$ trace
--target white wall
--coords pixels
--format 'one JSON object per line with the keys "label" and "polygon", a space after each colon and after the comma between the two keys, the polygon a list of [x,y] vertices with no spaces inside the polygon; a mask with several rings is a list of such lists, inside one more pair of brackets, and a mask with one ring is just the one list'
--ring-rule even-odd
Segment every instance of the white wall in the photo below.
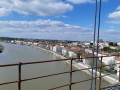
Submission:
{"label": "white wall", "polygon": [[54,53],[55,52],[57,51],[56,46],[53,47],[53,48]]}
{"label": "white wall", "polygon": [[69,57],[76,56],[76,54],[74,52],[70,51],[69,52]]}
{"label": "white wall", "polygon": [[120,46],[120,42],[119,42],[116,44]]}
{"label": "white wall", "polygon": [[92,53],[92,50],[89,49],[85,49],[85,52]]}
{"label": "white wall", "polygon": [[67,52],[67,50],[66,49],[62,49],[62,53],[64,56]]}

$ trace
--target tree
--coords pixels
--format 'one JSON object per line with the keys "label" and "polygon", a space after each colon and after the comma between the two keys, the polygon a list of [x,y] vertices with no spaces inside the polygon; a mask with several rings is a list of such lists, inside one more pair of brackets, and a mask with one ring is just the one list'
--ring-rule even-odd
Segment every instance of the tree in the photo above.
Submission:
{"label": "tree", "polygon": [[113,46],[113,42],[111,42],[110,41],[109,46]]}
{"label": "tree", "polygon": [[105,47],[104,46],[103,51],[107,51],[111,50],[110,47]]}
{"label": "tree", "polygon": [[81,48],[83,46],[80,45],[78,45],[76,46]]}
{"label": "tree", "polygon": [[57,50],[56,52],[61,55],[62,55],[62,50]]}
{"label": "tree", "polygon": [[118,46],[117,43],[114,43],[114,46]]}
{"label": "tree", "polygon": [[94,43],[90,43],[89,48],[92,48],[93,44]]}
{"label": "tree", "polygon": [[67,53],[66,51],[65,56],[68,57],[69,55],[68,51]]}
{"label": "tree", "polygon": [[94,43],[90,43],[91,47],[93,44]]}

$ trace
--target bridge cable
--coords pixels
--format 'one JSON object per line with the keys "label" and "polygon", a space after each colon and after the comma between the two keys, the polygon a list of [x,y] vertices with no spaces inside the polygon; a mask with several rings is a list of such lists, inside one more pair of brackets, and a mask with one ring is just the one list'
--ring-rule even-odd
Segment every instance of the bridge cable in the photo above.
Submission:
{"label": "bridge cable", "polygon": [[[99,9],[99,18],[98,25],[98,29],[97,42],[97,57],[98,57],[99,47],[99,40],[100,28],[100,24],[101,20],[100,22],[101,18],[101,0],[100,0]],[[95,81],[94,90],[96,90],[96,83],[97,71],[97,62],[99,58],[97,58],[96,57],[96,62],[95,75]]]}
{"label": "bridge cable", "polygon": [[[96,31],[96,25],[97,13],[97,0],[96,0],[96,4],[95,13],[95,18],[94,29],[94,33],[93,46],[93,53],[92,51],[93,54],[93,58],[94,56],[95,43]],[[92,90],[93,82],[93,73],[94,61],[94,57],[92,60],[92,66],[91,79],[92,77],[91,82],[91,90]]]}

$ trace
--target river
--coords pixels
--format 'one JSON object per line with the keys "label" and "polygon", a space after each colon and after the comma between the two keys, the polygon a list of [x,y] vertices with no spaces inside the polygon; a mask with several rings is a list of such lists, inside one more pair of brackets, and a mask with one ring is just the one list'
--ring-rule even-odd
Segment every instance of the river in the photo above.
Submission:
{"label": "river", "polygon": [[[60,58],[55,56],[49,52],[47,52],[37,48],[23,45],[12,44],[8,43],[0,42],[4,47],[5,50],[0,55],[0,65],[7,64],[9,64],[21,62],[41,61],[48,60],[53,60],[58,59]],[[47,75],[62,72],[69,71],[69,65],[63,61],[61,62],[52,62],[39,64],[27,65],[23,65],[22,68],[22,79],[37,77],[44,75]],[[63,74],[65,75],[60,75],[34,80],[22,82],[22,90],[47,90],[54,87],[69,83],[69,74]],[[12,66],[14,67],[1,67],[0,70],[0,83],[12,81],[16,81],[18,78],[18,67],[16,66]],[[72,81],[78,81],[88,79],[92,77],[84,72],[74,72],[72,78],[73,76]],[[78,84],[72,85],[72,90],[89,90],[91,81],[87,81],[87,82],[80,83]],[[0,86],[0,90],[17,90],[18,84],[16,83],[14,84],[4,85]],[[102,80],[102,87],[103,87],[110,84],[104,80]],[[69,90],[69,86],[57,89],[58,90]],[[77,69],[75,68],[73,67],[73,69]],[[98,88],[98,84],[97,82],[97,86]],[[97,81],[98,83],[98,80]]]}

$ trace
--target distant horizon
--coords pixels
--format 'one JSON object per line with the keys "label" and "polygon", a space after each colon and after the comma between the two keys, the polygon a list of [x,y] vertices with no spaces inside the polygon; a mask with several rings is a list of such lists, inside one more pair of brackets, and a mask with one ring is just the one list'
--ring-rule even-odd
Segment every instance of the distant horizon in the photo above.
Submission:
{"label": "distant horizon", "polygon": [[[13,37],[0,37],[1,38],[10,38],[23,39],[32,39],[36,40],[34,39],[39,40],[47,40],[60,41],[67,41],[80,42],[90,42],[94,40],[86,41],[81,41],[69,40],[65,40],[53,39],[44,39],[40,38],[42,39],[38,38],[25,38]],[[115,42],[113,41],[105,41],[102,39],[104,42]],[[120,42],[119,40],[118,42]],[[96,41],[97,41],[97,40],[96,39]]]}

